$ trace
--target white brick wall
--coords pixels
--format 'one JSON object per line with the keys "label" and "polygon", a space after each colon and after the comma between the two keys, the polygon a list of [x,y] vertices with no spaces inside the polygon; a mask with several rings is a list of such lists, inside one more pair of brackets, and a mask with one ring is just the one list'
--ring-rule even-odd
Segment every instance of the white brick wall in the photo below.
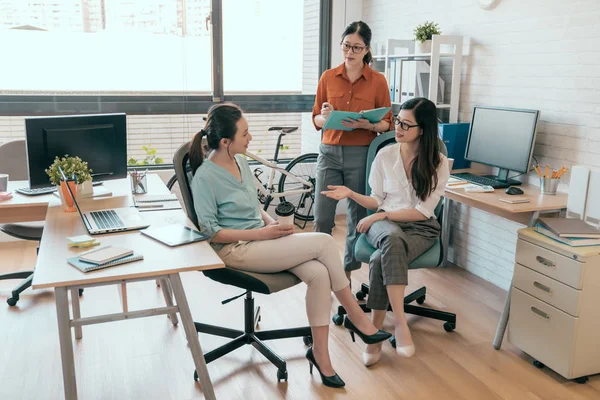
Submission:
{"label": "white brick wall", "polygon": [[[373,29],[373,41],[381,43],[388,38],[411,38],[414,27],[421,22],[434,20],[439,23],[443,33],[464,35],[466,39],[461,85],[460,121],[470,121],[472,107],[476,104],[540,109],[541,119],[534,154],[542,165],[549,164],[556,167],[580,164],[596,167],[600,166],[600,29],[600,1],[530,0],[502,0],[494,10],[482,10],[474,0],[424,0],[419,2],[403,0],[363,0],[362,18]],[[523,226],[478,210],[457,205],[451,219],[452,226],[450,260],[505,289],[509,287],[513,266],[516,230]],[[531,173],[526,179],[536,183]],[[442,67],[441,74],[450,73]]]}

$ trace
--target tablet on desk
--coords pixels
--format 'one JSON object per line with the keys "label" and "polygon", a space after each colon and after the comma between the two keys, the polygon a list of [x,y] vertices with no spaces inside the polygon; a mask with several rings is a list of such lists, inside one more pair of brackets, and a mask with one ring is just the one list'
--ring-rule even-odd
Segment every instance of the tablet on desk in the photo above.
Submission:
{"label": "tablet on desk", "polygon": [[206,240],[210,239],[210,237],[199,232],[184,225],[178,224],[145,229],[141,231],[141,233],[172,247]]}

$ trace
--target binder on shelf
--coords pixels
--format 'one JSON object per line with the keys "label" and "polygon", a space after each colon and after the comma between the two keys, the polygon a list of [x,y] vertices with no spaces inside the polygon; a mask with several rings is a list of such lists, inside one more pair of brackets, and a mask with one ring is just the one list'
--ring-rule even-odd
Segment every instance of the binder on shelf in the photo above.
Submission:
{"label": "binder on shelf", "polygon": [[446,146],[448,154],[448,158],[453,158],[454,160],[453,169],[463,169],[471,167],[471,162],[466,160],[465,159],[466,148],[470,125],[470,123],[439,123],[439,133],[441,138]]}

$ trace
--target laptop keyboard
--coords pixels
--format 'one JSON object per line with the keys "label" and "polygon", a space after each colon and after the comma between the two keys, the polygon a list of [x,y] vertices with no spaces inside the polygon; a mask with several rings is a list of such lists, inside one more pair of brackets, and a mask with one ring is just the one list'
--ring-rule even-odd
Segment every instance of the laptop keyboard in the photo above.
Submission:
{"label": "laptop keyboard", "polygon": [[99,229],[107,229],[124,228],[125,226],[122,221],[114,210],[104,210],[100,211],[89,212]]}

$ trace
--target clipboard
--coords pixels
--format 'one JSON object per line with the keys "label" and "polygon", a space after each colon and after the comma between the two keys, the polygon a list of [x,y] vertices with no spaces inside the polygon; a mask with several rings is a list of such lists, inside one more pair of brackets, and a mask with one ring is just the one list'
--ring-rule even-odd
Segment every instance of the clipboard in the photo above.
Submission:
{"label": "clipboard", "polygon": [[348,131],[353,130],[342,125],[341,121],[347,119],[357,120],[363,118],[367,119],[372,123],[376,123],[382,120],[384,116],[388,113],[391,107],[384,107],[380,108],[358,112],[342,111],[335,110],[331,111],[323,127],[324,130],[331,129]]}

